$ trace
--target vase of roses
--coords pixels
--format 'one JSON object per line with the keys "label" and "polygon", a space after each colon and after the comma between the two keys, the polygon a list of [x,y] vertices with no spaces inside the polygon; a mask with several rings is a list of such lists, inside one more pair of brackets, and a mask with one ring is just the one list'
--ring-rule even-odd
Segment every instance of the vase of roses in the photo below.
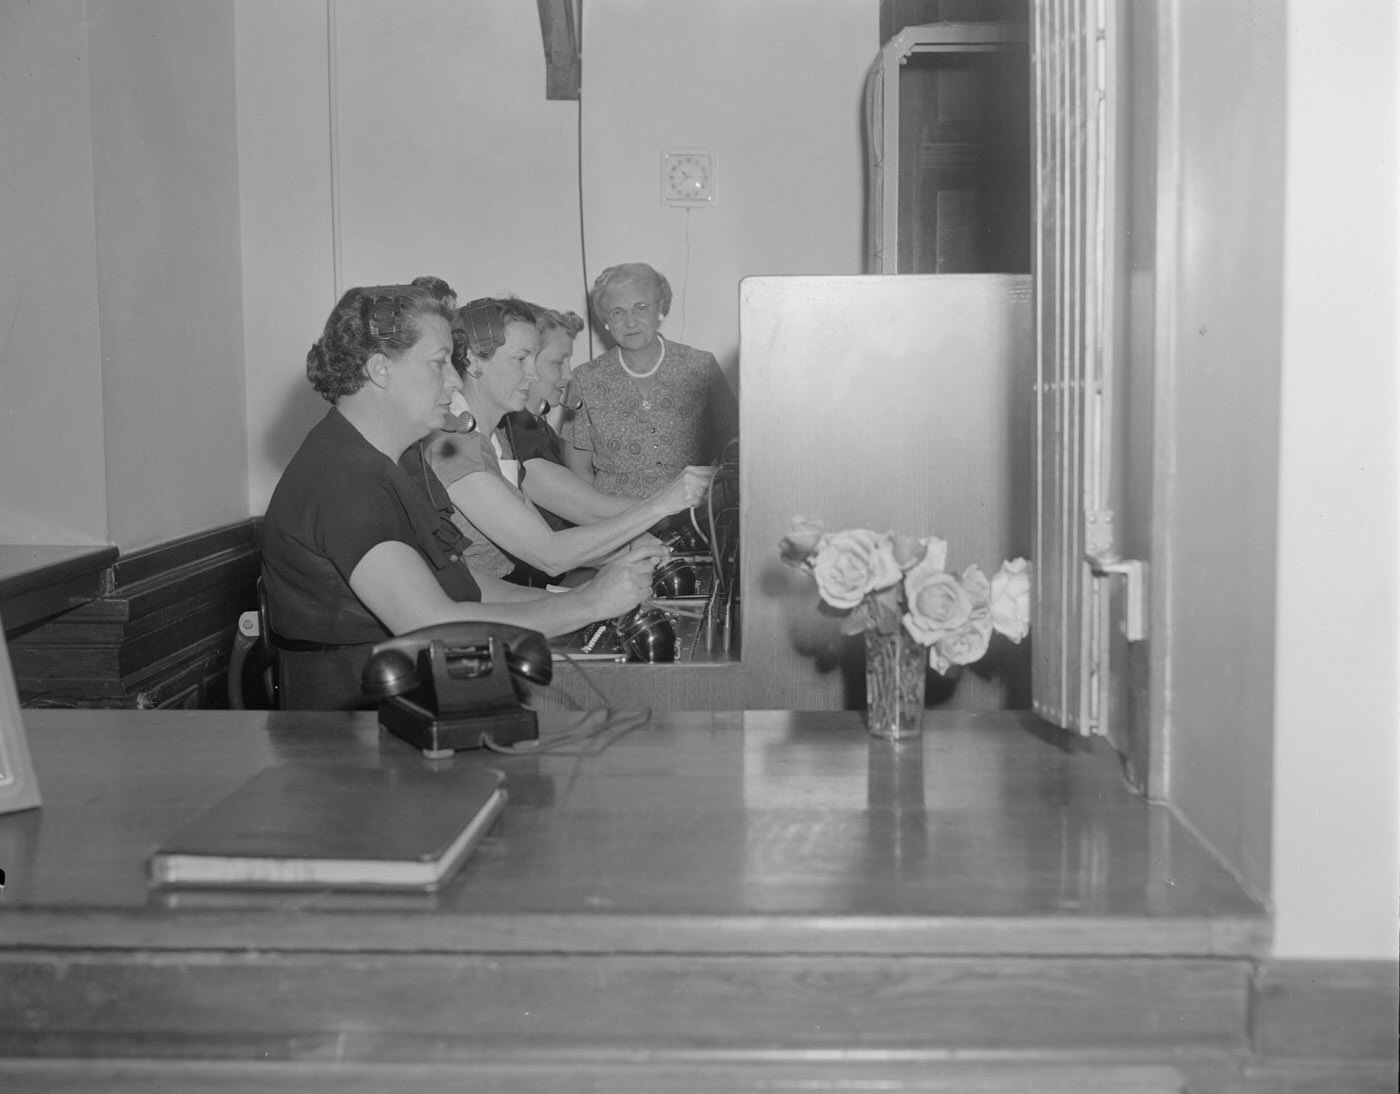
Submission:
{"label": "vase of roses", "polygon": [[995,633],[1018,644],[1029,631],[1030,565],[1023,557],[1004,562],[990,580],[976,563],[956,573],[947,570],[948,542],[934,536],[918,538],[857,528],[827,533],[820,521],[797,517],[778,547],[784,562],[813,576],[823,605],[843,615],[841,633],[865,637],[868,728],[875,736],[898,741],[917,737],[921,733],[927,669],[946,674],[983,658]]}

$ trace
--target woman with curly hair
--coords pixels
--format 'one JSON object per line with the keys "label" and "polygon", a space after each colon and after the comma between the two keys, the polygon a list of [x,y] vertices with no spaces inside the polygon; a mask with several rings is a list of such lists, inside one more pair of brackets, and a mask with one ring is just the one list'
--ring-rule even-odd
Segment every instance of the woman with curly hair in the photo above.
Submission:
{"label": "woman with curly hair", "polygon": [[662,337],[659,330],[671,307],[672,291],[667,279],[647,263],[626,263],[604,269],[588,293],[591,311],[615,344],[612,348],[575,369],[574,384],[584,406],[562,429],[568,466],[603,493],[643,498],[688,465],[710,465],[738,432],[738,405],[734,395],[713,354]]}
{"label": "woman with curly hair", "polygon": [[399,456],[445,424],[461,381],[453,365],[452,311],[441,293],[418,284],[349,289],[336,305],[307,357],[307,378],[332,407],[307,436],[274,490],[263,525],[263,578],[281,687],[281,705],[287,709],[351,709],[364,706],[359,676],[372,646],[394,634],[453,620],[508,623],[555,636],[628,611],[649,594],[651,572],[662,552],[651,547],[624,554],[583,587],[560,594],[538,592],[472,572],[462,561],[463,539],[446,534],[429,494],[398,465]]}

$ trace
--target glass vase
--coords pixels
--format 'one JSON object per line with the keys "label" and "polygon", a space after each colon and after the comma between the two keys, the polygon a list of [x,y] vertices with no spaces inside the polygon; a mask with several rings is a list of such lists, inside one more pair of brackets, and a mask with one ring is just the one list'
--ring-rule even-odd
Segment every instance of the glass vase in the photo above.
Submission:
{"label": "glass vase", "polygon": [[894,633],[885,635],[871,629],[865,632],[866,656],[866,713],[869,732],[876,737],[894,741],[917,740],[921,736],[925,699],[925,685],[928,668],[928,651],[901,627]]}

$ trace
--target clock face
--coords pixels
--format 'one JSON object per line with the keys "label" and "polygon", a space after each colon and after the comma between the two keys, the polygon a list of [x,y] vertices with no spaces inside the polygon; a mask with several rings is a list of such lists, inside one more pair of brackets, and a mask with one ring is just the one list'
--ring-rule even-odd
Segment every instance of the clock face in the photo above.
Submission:
{"label": "clock face", "polygon": [[713,157],[709,152],[693,151],[673,151],[665,154],[662,167],[662,197],[664,202],[677,205],[712,204],[714,197],[714,166]]}

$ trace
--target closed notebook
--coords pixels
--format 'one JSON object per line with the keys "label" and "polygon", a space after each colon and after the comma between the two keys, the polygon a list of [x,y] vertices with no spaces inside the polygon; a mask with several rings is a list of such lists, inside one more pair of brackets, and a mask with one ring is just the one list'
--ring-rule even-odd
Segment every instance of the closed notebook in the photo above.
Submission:
{"label": "closed notebook", "polygon": [[162,886],[243,887],[329,887],[434,890],[450,877],[490,828],[506,803],[505,776],[494,769],[434,770],[427,768],[375,768],[344,765],[287,764],[266,768],[164,842],[149,859],[151,883]]}

